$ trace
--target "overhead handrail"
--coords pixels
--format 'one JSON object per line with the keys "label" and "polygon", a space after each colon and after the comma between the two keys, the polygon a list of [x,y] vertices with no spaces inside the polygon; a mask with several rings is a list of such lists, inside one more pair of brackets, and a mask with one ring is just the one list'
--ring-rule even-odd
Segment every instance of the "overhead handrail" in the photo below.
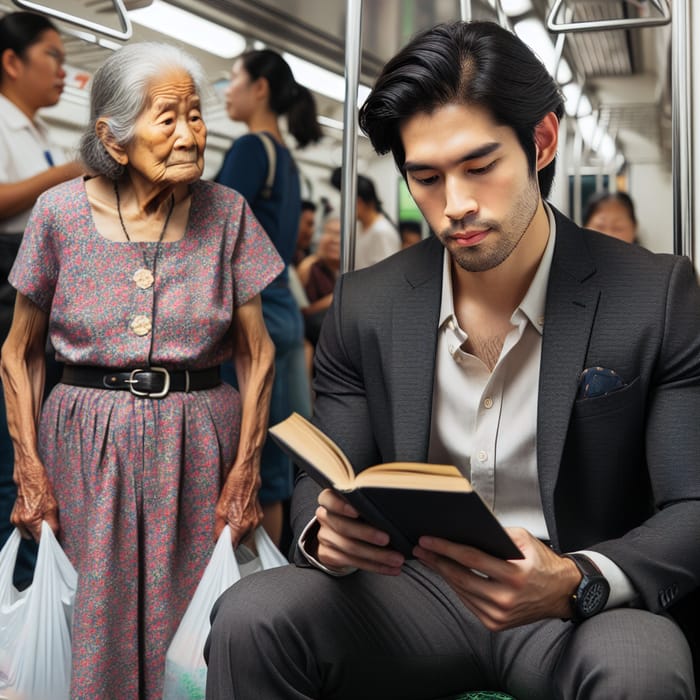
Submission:
{"label": "overhead handrail", "polygon": [[30,0],[13,0],[14,4],[20,8],[41,13],[62,21],[121,40],[129,40],[133,34],[132,25],[122,0],[112,0],[117,16],[122,27],[121,31],[60,10],[39,2],[34,2]]}
{"label": "overhead handrail", "polygon": [[671,23],[671,11],[667,0],[648,0],[661,14],[661,16],[653,17],[625,18],[567,21],[556,23],[559,13],[566,0],[556,0],[547,15],[546,26],[552,33],[598,31],[614,29],[626,29],[657,26]]}

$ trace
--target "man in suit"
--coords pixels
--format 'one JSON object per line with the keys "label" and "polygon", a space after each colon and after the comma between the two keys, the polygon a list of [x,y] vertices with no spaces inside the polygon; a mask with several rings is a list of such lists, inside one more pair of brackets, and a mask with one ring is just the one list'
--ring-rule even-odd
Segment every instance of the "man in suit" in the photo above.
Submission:
{"label": "man in suit", "polygon": [[525,557],[505,562],[467,546],[422,536],[411,561],[387,547],[388,535],[368,526],[338,494],[319,488],[303,474],[296,487],[292,509],[295,565],[250,577],[231,588],[216,605],[208,648],[208,698],[433,698],[484,687],[506,690],[518,698],[693,698],[695,693],[691,651],[685,637],[669,613],[677,602],[692,600],[700,584],[700,430],[700,292],[688,259],[658,255],[579,228],[544,201],[552,182],[562,98],[548,72],[519,39],[491,22],[441,25],[415,38],[385,67],[359,117],[377,152],[391,152],[435,236],[370,268],[346,275],[338,283],[317,351],[315,422],[345,451],[357,471],[383,461],[430,461],[457,464],[493,509]]}

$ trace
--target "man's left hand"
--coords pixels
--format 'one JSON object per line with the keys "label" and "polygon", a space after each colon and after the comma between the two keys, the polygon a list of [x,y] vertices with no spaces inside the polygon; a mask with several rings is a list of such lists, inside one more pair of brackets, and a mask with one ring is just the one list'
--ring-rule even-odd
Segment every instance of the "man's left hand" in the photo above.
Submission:
{"label": "man's left hand", "polygon": [[509,534],[524,556],[522,560],[502,560],[471,547],[432,537],[422,537],[413,552],[417,559],[444,578],[463,602],[490,631],[498,631],[548,618],[567,618],[571,616],[570,599],[581,579],[581,574],[572,561],[557,554],[522,528],[506,528]]}

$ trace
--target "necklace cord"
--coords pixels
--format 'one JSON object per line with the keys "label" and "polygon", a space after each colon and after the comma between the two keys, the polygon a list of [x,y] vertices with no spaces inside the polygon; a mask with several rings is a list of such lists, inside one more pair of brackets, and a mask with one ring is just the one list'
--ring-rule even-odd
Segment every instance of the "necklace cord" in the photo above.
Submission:
{"label": "necklace cord", "polygon": [[[163,227],[156,243],[156,250],[151,263],[149,263],[146,251],[146,241],[138,242],[141,249],[144,262],[144,267],[150,271],[153,278],[152,308],[151,311],[152,323],[147,361],[147,367],[151,366],[152,353],[153,349],[153,342],[155,330],[156,294],[156,283],[155,278],[157,263],[160,251],[160,247],[173,212],[175,203],[174,193],[170,196],[170,204]],[[115,179],[114,188],[118,216],[123,233],[128,242],[133,242],[127,231],[121,210],[119,188],[117,181]]]}

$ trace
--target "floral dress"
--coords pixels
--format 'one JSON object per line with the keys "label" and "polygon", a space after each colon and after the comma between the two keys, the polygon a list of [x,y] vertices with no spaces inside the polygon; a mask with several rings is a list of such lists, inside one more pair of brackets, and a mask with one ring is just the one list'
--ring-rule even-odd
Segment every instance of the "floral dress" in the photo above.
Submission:
{"label": "floral dress", "polygon": [[[71,697],[76,700],[157,699],[161,698],[165,653],[213,549],[214,508],[224,479],[237,453],[242,401],[228,383],[206,391],[172,392],[162,399],[139,398],[128,392],[57,385],[43,406],[39,431],[39,449],[59,505],[60,541],[79,574],[73,625],[73,668]],[[145,366],[151,353],[151,365],[177,369],[202,369],[218,365],[232,354],[232,322],[235,309],[260,292],[284,268],[278,254],[239,193],[207,181],[194,183],[188,228],[180,241],[142,244],[107,240],[96,229],[82,178],[49,190],[38,199],[10,279],[14,287],[50,315],[49,334],[60,362],[125,369]],[[144,248],[149,261],[156,255],[155,284],[144,290],[134,282],[134,273],[144,266]]]}

